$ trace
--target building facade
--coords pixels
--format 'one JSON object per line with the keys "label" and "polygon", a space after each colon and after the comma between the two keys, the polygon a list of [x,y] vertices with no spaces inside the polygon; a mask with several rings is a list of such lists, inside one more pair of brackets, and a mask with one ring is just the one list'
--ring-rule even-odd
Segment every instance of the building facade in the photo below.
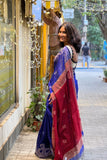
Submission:
{"label": "building facade", "polygon": [[[14,142],[16,138],[19,134],[28,117],[28,107],[30,103],[30,95],[26,93],[32,88],[36,87],[36,78],[40,76],[41,78],[45,77],[47,68],[48,49],[49,45],[49,26],[43,22],[42,13],[41,18],[40,22],[36,19],[35,19],[33,14],[37,14],[32,5],[36,5],[36,1],[40,3],[40,0],[31,0],[33,1],[27,0],[0,0],[0,160],[5,160],[6,157]],[[46,8],[48,9],[52,7],[56,9],[60,10],[60,6],[61,4],[60,0],[56,0],[52,2],[48,0],[41,0],[40,6],[44,3],[46,4]],[[40,14],[42,11],[42,7],[38,9],[40,9]]]}
{"label": "building facade", "polygon": [[29,105],[30,101],[29,96],[28,98],[27,92],[30,88],[31,82],[30,73],[31,75],[30,62],[30,30],[27,24],[26,18],[25,17],[25,13],[23,10],[25,7],[25,2],[22,0],[0,0],[0,160],[4,160],[8,152],[17,136],[20,132],[25,122],[26,117],[27,109],[26,107]]}

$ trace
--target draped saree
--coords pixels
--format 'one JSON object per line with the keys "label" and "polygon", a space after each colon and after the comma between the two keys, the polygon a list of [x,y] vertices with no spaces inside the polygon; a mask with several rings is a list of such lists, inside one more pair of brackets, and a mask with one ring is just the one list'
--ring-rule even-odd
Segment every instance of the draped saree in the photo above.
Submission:
{"label": "draped saree", "polygon": [[54,63],[54,72],[49,82],[49,89],[53,100],[53,104],[49,104],[49,97],[50,95],[48,96],[46,106],[46,110],[41,128],[38,135],[35,154],[39,157],[42,158],[46,158],[50,156],[54,156],[54,160],[76,160],[80,158],[83,152],[84,148],[83,142],[82,139],[82,130],[81,123],[78,106],[77,101],[76,93],[77,89],[77,82],[75,78],[75,74],[73,71],[71,57],[69,49],[65,46],[57,55],[55,58]]}

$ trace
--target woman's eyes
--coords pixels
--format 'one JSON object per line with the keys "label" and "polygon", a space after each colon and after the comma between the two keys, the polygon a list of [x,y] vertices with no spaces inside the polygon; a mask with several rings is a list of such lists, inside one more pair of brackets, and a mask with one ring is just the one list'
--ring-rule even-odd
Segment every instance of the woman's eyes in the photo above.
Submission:
{"label": "woman's eyes", "polygon": [[58,32],[61,33],[66,34],[66,32],[65,31],[61,32],[63,31]]}

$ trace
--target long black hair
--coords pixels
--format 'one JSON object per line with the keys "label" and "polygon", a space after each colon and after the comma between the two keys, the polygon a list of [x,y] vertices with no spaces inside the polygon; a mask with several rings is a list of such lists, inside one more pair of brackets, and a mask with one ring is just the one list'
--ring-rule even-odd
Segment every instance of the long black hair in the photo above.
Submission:
{"label": "long black hair", "polygon": [[[59,34],[60,29],[64,26],[66,34],[67,34],[68,43],[72,45],[75,49],[77,53],[79,53],[81,48],[81,38],[79,33],[76,28],[72,23],[68,22],[64,22],[59,28],[58,31]],[[61,47],[64,47],[64,43],[62,42],[60,42]]]}

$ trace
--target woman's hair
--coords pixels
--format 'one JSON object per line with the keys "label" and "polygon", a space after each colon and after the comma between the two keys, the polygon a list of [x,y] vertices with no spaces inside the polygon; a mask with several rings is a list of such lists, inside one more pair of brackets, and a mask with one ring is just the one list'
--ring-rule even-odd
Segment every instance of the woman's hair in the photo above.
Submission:
{"label": "woman's hair", "polygon": [[[58,32],[59,34],[60,29],[64,26],[66,34],[67,34],[68,43],[72,45],[75,49],[78,54],[80,52],[81,44],[81,38],[76,28],[72,23],[68,22],[65,22],[59,27]],[[62,42],[60,42],[61,47],[64,47],[64,43]]]}

